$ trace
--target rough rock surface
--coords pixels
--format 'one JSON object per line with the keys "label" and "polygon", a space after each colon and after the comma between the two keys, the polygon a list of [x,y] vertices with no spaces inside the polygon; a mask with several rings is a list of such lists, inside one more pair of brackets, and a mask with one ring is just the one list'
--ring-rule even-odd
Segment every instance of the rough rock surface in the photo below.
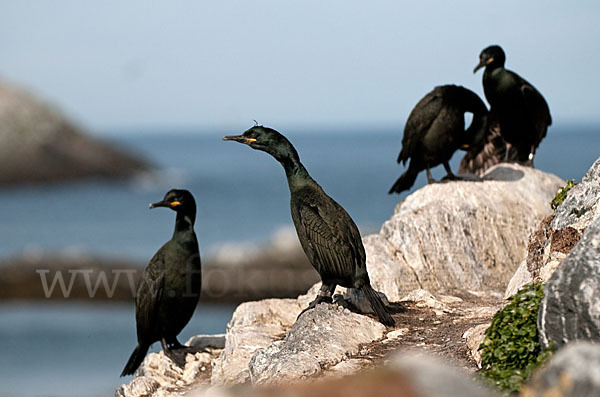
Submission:
{"label": "rough rock surface", "polygon": [[[318,378],[338,377],[353,374],[353,378],[363,372],[387,364],[390,354],[399,350],[413,349],[442,358],[469,373],[475,372],[476,367],[470,357],[463,335],[471,327],[488,322],[501,303],[497,295],[492,296],[481,293],[464,293],[460,297],[454,296],[435,295],[423,290],[416,290],[405,296],[400,303],[392,303],[392,310],[398,326],[369,343],[362,343],[358,349],[352,348],[342,355],[336,344],[326,346],[315,361],[325,363],[316,374]],[[289,305],[280,305],[282,300],[268,300],[243,305],[235,316],[237,325],[244,324],[246,335],[252,337],[251,329],[256,327],[264,332],[268,332],[261,324],[279,322],[280,328],[272,327],[280,334],[272,334],[269,340],[274,340],[256,350],[237,345],[227,357],[228,362],[237,366],[236,371],[229,372],[231,379],[216,386],[208,387],[211,381],[205,372],[200,372],[193,383],[176,383],[184,378],[184,373],[175,368],[163,367],[173,372],[161,371],[168,374],[169,381],[164,385],[163,375],[153,375],[149,372],[144,372],[145,378],[152,376],[153,382],[145,381],[138,385],[123,386],[119,395],[134,396],[126,393],[133,386],[149,392],[137,395],[158,397],[163,396],[195,395],[220,396],[230,395],[238,390],[248,396],[255,392],[261,395],[258,389],[235,386],[231,391],[224,390],[233,383],[239,383],[235,379],[236,372],[244,382],[249,383],[248,372],[251,355],[249,349],[258,357],[260,350],[272,348],[279,356],[261,370],[270,371],[279,368],[282,357],[291,359],[296,355],[303,364],[303,368],[312,368],[313,357],[307,358],[288,349],[281,344],[290,325],[287,320],[281,321],[281,310],[289,309],[289,316],[293,317],[314,298],[314,294],[318,288],[318,284],[307,294],[299,297],[297,301],[288,301]],[[383,327],[372,318],[351,313],[336,306],[322,305],[316,310],[322,310],[332,316],[351,316],[361,323],[374,324],[375,329]],[[352,325],[350,333],[346,325],[344,337],[351,336],[357,327]],[[214,367],[220,366],[221,358],[213,355]],[[308,344],[314,348],[320,343],[316,337]],[[237,333],[236,328],[230,325],[229,332]],[[312,316],[310,311],[301,316],[301,322],[305,316]],[[271,314],[280,320],[269,320]],[[235,338],[229,338],[230,343],[237,342]],[[158,386],[157,392],[148,391]],[[336,364],[330,364],[337,362],[341,356],[343,360]],[[245,341],[251,345],[252,338]],[[306,328],[307,333],[315,330]],[[327,357],[335,357],[329,362]],[[159,368],[159,363],[151,365]]]}
{"label": "rough rock surface", "polygon": [[268,299],[260,301],[243,303],[236,309],[227,327],[225,347],[218,359],[214,361],[211,380],[212,385],[226,385],[249,382],[250,376],[248,365],[253,355],[259,350],[268,346],[277,339],[282,339],[295,322],[296,318],[302,309],[297,300],[291,299]]}
{"label": "rough rock surface", "polygon": [[600,396],[600,345],[582,342],[572,344],[560,350],[551,358],[550,362],[541,368],[534,376],[531,382],[522,389],[521,397],[572,396]]}
{"label": "rough rock surface", "polygon": [[433,292],[456,289],[477,290],[492,289],[503,291],[508,281],[525,255],[527,238],[542,218],[550,213],[549,203],[558,189],[564,182],[556,176],[534,169],[513,164],[501,164],[490,169],[486,174],[483,182],[466,182],[462,181],[428,185],[410,195],[398,205],[392,218],[385,222],[379,234],[364,237],[369,274],[374,288],[386,294],[390,301],[397,301],[406,293],[415,289],[423,288]]}
{"label": "rough rock surface", "polygon": [[140,159],[115,148],[110,145],[87,136],[76,126],[65,118],[60,112],[48,105],[41,102],[28,93],[0,80],[0,167],[3,171],[0,175],[0,184],[39,183],[77,179],[87,177],[103,177],[118,178],[127,177],[149,169],[149,165]]}
{"label": "rough rock surface", "polygon": [[505,298],[514,295],[523,285],[535,281],[547,282],[555,270],[580,239],[581,235],[600,211],[600,161],[600,157],[588,171],[580,183],[570,190],[562,204],[556,208],[554,215],[544,218],[535,232],[530,236],[527,257],[520,265],[517,271],[509,283],[505,293]]}
{"label": "rough rock surface", "polygon": [[538,318],[538,329],[540,333],[540,342],[545,348],[553,341],[557,347],[573,341],[584,340],[600,342],[600,212],[583,234],[579,242],[562,262],[545,286],[544,297],[541,303]]}
{"label": "rough rock surface", "polygon": [[186,358],[186,364],[184,368],[180,368],[164,355],[163,351],[148,354],[137,371],[136,376],[129,384],[124,384],[116,391],[115,396],[120,397],[158,396],[162,395],[174,396],[179,395],[178,391],[187,386],[191,386],[210,373],[211,363],[224,347],[225,341],[225,335],[196,335],[186,342],[186,346],[201,347],[207,352],[200,352],[193,355],[188,354]]}
{"label": "rough rock surface", "polygon": [[268,347],[259,351],[252,357],[249,366],[252,383],[257,384],[275,384],[301,380],[318,375],[326,368],[339,363],[350,354],[357,353],[360,344],[368,343],[383,337],[386,329],[382,324],[366,316],[353,313],[341,306],[328,304],[319,304],[315,309],[305,312],[296,322],[283,340],[274,342]]}

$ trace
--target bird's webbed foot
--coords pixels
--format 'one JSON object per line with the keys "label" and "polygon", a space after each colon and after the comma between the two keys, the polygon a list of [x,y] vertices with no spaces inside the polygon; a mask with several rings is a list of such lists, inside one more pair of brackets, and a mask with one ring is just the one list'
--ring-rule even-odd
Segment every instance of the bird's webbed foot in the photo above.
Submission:
{"label": "bird's webbed foot", "polygon": [[170,349],[163,349],[164,354],[180,368],[184,368],[185,366],[187,353],[180,351],[182,350]]}
{"label": "bird's webbed foot", "polygon": [[332,296],[336,286],[335,284],[331,285],[322,285],[322,286],[316,298],[298,315],[297,319],[299,319],[305,312],[314,308],[321,303],[327,303],[332,304],[333,302]]}
{"label": "bird's webbed foot", "polygon": [[323,303],[327,303],[332,304],[333,300],[331,296],[324,296],[318,295],[317,298],[310,303],[307,308],[306,308],[298,315],[297,319],[298,319],[306,312],[316,307],[318,304]]}
{"label": "bird's webbed foot", "polygon": [[187,354],[194,354],[198,352],[207,352],[203,347],[197,346],[192,347],[188,346],[182,345],[175,339],[167,341],[163,338],[161,342],[163,349],[165,355],[181,368],[185,368],[186,358]]}
{"label": "bird's webbed foot", "polygon": [[451,169],[449,164],[447,161],[442,163],[446,171],[447,175],[445,177],[444,176],[440,182],[444,182],[461,180],[465,179],[461,177],[454,174]]}

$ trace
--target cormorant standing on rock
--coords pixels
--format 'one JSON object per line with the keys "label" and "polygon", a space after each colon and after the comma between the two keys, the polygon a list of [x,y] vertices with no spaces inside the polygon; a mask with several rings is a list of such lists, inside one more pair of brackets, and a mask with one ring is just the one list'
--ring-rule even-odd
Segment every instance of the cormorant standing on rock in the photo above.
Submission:
{"label": "cormorant standing on rock", "polygon": [[548,105],[542,95],[537,91],[535,87],[515,73],[504,68],[506,58],[503,49],[497,45],[493,45],[484,49],[480,55],[480,63],[474,68],[474,73],[484,66],[483,85],[486,98],[490,106],[490,121],[499,123],[500,133],[506,142],[505,161],[508,161],[512,150],[516,150],[515,158],[520,162],[532,165],[536,149],[541,141],[546,135],[547,128],[552,122]]}
{"label": "cormorant standing on rock", "polygon": [[[442,163],[447,173],[446,179],[460,179],[452,173],[448,163],[455,151],[461,147],[465,148],[484,138],[487,116],[487,108],[477,94],[461,86],[451,85],[438,86],[419,101],[411,112],[405,125],[402,143],[402,149],[398,157],[397,162],[405,164],[410,159],[409,167],[398,179],[388,193],[400,193],[411,188],[415,181],[419,172],[426,169],[429,184],[435,182],[429,169]],[[470,112],[474,115],[471,124],[465,132],[464,112]]]}
{"label": "cormorant standing on rock", "polygon": [[332,303],[332,295],[337,285],[359,289],[367,298],[378,317],[380,322],[388,326],[394,324],[394,320],[388,312],[376,291],[371,287],[366,266],[366,255],[358,228],[346,211],[323,191],[301,163],[297,152],[290,142],[280,133],[270,128],[256,126],[237,136],[225,136],[222,140],[230,140],[245,144],[256,150],[261,150],[271,155],[282,164],[286,174],[290,192],[291,214],[301,245],[309,260],[322,279],[322,287],[316,298],[301,314],[322,302]]}
{"label": "cormorant standing on rock", "polygon": [[185,366],[185,357],[187,353],[195,352],[199,349],[182,346],[176,337],[190,320],[198,303],[201,289],[201,265],[197,239],[193,228],[196,214],[196,206],[194,198],[188,190],[173,190],[168,192],[162,201],[150,205],[150,208],[165,207],[172,209],[177,213],[174,233],[171,239],[160,248],[146,267],[138,284],[136,298],[136,317],[138,344],[120,376],[133,374],[142,362],[151,344],[157,341],[161,342],[164,352],[168,357],[181,367]]}

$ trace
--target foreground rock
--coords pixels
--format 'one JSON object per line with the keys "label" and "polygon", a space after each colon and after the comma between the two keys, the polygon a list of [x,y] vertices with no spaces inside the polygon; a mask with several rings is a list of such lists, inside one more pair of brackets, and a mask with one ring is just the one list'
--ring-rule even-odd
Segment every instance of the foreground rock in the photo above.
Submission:
{"label": "foreground rock", "polygon": [[0,184],[45,183],[93,177],[112,178],[130,177],[140,172],[149,170],[149,165],[143,160],[105,143],[85,135],[82,130],[66,119],[58,110],[41,102],[25,91],[0,81],[0,169]]}
{"label": "foreground rock", "polygon": [[292,327],[301,308],[297,300],[287,299],[268,299],[263,301],[242,303],[235,311],[227,327],[225,346],[219,357],[214,363],[211,380],[212,385],[228,385],[240,383],[250,382],[250,371],[248,365],[253,355],[259,350],[268,347],[274,340],[283,338],[288,330]]}
{"label": "foreground rock", "polygon": [[558,189],[564,182],[557,177],[535,169],[511,164],[501,164],[490,169],[486,174],[483,182],[456,182],[428,185],[410,195],[398,205],[392,218],[384,223],[379,234],[368,236],[364,239],[369,273],[374,288],[385,293],[390,301],[397,301],[406,293],[414,289],[423,288],[435,293],[447,290],[491,290],[503,291],[518,265],[525,256],[527,238],[542,218],[550,213],[549,203]]}
{"label": "foreground rock", "polygon": [[582,179],[581,183],[572,188],[568,193],[563,203],[557,207],[555,213],[541,221],[536,231],[530,236],[527,256],[509,283],[505,293],[505,297],[513,296],[523,285],[532,282],[545,282],[549,280],[555,270],[578,242],[582,234],[600,212],[600,159],[598,159]]}
{"label": "foreground rock", "polygon": [[600,396],[600,345],[582,342],[569,345],[555,354],[550,361],[537,372],[530,383],[524,387],[521,393],[521,397],[572,396]]}
{"label": "foreground rock", "polygon": [[460,371],[442,360],[427,355],[411,353],[413,354],[400,354],[392,361],[391,366],[410,382],[411,386],[417,396],[439,397],[477,397],[496,396],[497,394]]}
{"label": "foreground rock", "polygon": [[[149,353],[136,373],[136,377],[128,384],[122,385],[115,393],[115,397],[161,396],[176,396],[183,390],[199,383],[207,384],[210,377],[211,362],[217,357],[224,347],[225,341],[225,335],[196,335],[186,342],[187,346],[204,348],[205,352],[187,355],[185,367],[183,369],[174,364],[170,359],[165,356],[162,350],[158,353]],[[201,386],[198,390],[205,389]]]}
{"label": "foreground rock", "polygon": [[324,369],[339,363],[349,355],[357,353],[361,344],[369,343],[382,338],[387,327],[366,316],[353,313],[340,306],[327,304],[320,304],[316,308],[305,313],[298,319],[284,339],[273,343],[255,354],[249,364],[251,380],[255,384],[273,384],[293,382],[319,375]]}
{"label": "foreground rock", "polygon": [[[353,313],[336,305],[319,305],[316,309],[306,312],[294,326],[295,318],[314,296],[312,291],[296,300],[273,299],[244,303],[238,307],[228,327],[223,350],[218,354],[212,354],[212,377],[202,370],[210,356],[188,356],[188,363],[182,372],[160,353],[149,355],[135,379],[131,383],[120,388],[118,396],[178,396],[184,393],[188,395],[227,395],[230,386],[253,382],[260,386],[325,378],[337,377],[360,373],[388,362],[390,355],[399,350],[413,349],[439,357],[459,368],[466,374],[474,372],[477,367],[470,357],[463,335],[468,328],[488,322],[501,303],[497,297],[481,294],[464,293],[463,297],[435,295],[423,290],[416,290],[404,297],[401,303],[393,303],[394,317],[397,323],[396,329],[386,329],[373,318]],[[255,389],[241,388],[246,393],[253,393]],[[467,384],[469,378],[463,376]]]}
{"label": "foreground rock", "polygon": [[561,263],[545,286],[544,297],[541,303],[538,318],[538,327],[540,334],[540,342],[543,347],[548,347],[553,341],[557,348],[569,342],[580,340],[600,342],[600,216],[597,216],[583,234],[580,241]]}

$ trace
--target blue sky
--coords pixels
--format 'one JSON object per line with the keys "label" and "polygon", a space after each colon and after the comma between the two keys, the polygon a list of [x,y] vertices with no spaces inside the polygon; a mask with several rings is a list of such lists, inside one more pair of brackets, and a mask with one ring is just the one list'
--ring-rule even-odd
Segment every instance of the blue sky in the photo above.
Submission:
{"label": "blue sky", "polygon": [[533,83],[548,100],[555,122],[600,121],[598,109],[600,45],[600,1],[369,1],[341,0],[149,1],[5,0],[0,7],[0,77],[24,86],[56,104],[77,121],[95,132],[133,128],[162,128],[197,127],[241,130],[251,124],[253,119],[284,130],[289,126],[309,125],[316,126],[381,124],[402,126],[413,105],[437,84],[460,83],[482,95],[481,73],[473,74],[480,50],[490,44],[501,44],[507,53],[507,66]]}

